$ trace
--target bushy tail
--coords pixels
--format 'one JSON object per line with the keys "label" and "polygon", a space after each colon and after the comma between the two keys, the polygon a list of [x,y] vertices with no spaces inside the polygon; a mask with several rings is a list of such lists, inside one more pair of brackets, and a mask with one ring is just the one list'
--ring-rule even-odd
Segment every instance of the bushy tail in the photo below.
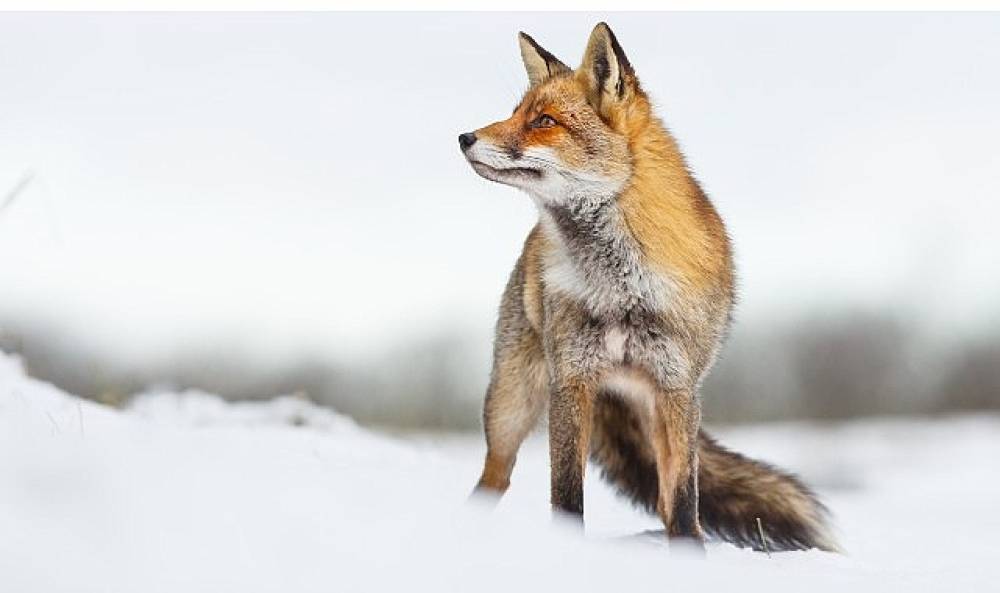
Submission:
{"label": "bushy tail", "polygon": [[[709,535],[739,546],[762,550],[764,546],[760,535],[762,530],[770,551],[814,549],[839,551],[828,525],[828,512],[811,491],[796,477],[765,463],[753,460],[724,448],[702,430],[699,435],[699,510],[701,525]],[[616,398],[598,399],[593,428],[591,458],[601,467],[603,477],[617,487],[620,493],[651,513],[656,513],[658,487],[654,457],[638,419],[628,406]]]}

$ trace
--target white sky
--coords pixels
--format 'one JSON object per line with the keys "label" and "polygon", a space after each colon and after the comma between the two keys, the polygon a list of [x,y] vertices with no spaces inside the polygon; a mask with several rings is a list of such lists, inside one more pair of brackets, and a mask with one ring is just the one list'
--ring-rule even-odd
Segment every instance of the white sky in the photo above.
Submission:
{"label": "white sky", "polygon": [[0,14],[0,196],[30,169],[36,180],[0,218],[0,320],[30,314],[124,357],[142,358],[188,340],[241,340],[267,353],[319,347],[341,355],[369,351],[435,328],[489,332],[502,286],[535,214],[527,197],[477,178],[458,153],[456,135],[507,116],[526,85],[514,35],[522,28],[565,61],[575,65],[596,20],[607,19],[728,224],[736,245],[742,298],[740,317],[749,322],[808,308],[887,307],[950,330],[996,320],[1000,288],[1000,244],[995,227],[1000,210],[1000,116],[1000,14],[369,14],[313,14]]}

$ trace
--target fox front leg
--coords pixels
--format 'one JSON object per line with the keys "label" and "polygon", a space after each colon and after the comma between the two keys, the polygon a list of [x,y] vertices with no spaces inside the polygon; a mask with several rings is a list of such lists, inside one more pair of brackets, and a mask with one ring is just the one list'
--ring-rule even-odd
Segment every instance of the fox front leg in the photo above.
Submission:
{"label": "fox front leg", "polygon": [[583,492],[583,483],[589,448],[593,405],[596,389],[585,381],[570,380],[558,382],[552,388],[549,417],[549,432],[551,475],[551,503],[554,512],[564,514],[578,519],[582,522],[584,509]]}
{"label": "fox front leg", "polygon": [[493,494],[497,499],[508,489],[518,450],[527,436],[537,423],[544,408],[548,381],[540,344],[534,333],[525,331],[516,341],[499,345],[489,388],[487,392],[483,414],[487,451],[482,473],[473,493]]}

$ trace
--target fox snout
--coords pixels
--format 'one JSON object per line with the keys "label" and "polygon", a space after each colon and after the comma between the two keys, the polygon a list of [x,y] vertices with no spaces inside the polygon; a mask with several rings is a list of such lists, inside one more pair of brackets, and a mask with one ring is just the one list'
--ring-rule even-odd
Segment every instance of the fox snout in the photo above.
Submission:
{"label": "fox snout", "polygon": [[468,150],[477,140],[477,135],[473,132],[465,132],[467,133],[460,134],[458,138],[460,148],[464,151]]}

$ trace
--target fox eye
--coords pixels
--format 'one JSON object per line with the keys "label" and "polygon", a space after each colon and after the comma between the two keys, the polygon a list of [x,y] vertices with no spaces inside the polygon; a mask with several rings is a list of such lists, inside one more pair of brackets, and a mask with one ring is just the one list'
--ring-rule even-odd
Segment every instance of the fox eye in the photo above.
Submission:
{"label": "fox eye", "polygon": [[537,128],[550,128],[557,125],[557,121],[551,116],[547,114],[543,114],[538,117],[532,122],[532,127]]}

